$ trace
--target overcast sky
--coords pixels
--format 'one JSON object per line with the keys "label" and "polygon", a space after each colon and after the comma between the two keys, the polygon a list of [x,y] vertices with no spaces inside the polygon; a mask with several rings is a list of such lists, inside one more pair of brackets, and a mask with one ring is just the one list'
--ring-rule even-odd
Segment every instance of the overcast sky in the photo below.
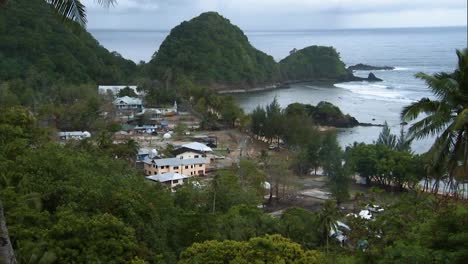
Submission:
{"label": "overcast sky", "polygon": [[407,27],[446,26],[467,25],[467,0],[117,0],[117,5],[108,9],[99,6],[92,0],[83,0],[87,7],[88,17],[88,29],[129,29],[162,30],[169,29],[205,11],[217,11],[244,30],[274,30],[354,28]]}

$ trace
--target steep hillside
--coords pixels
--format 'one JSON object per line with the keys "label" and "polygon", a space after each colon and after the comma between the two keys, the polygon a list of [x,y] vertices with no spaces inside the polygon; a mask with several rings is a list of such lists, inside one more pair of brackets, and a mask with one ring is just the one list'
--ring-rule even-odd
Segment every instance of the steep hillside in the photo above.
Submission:
{"label": "steep hillside", "polygon": [[111,53],[103,47],[85,30],[74,23],[68,22],[64,24],[61,20],[43,0],[16,0],[9,1],[6,7],[0,9],[0,82],[17,80],[22,81],[27,81],[27,85],[37,90],[58,82],[75,84],[86,83],[98,83],[107,84],[123,82],[132,77],[136,70],[136,63],[123,59],[118,53]]}
{"label": "steep hillside", "polygon": [[219,87],[235,85],[250,86],[274,82],[279,77],[277,64],[272,57],[254,48],[250,43],[240,28],[231,24],[229,20],[214,12],[207,12],[189,21],[184,22],[172,29],[169,35],[161,45],[159,50],[149,64],[149,71],[152,78],[174,82],[188,79],[195,82]]}

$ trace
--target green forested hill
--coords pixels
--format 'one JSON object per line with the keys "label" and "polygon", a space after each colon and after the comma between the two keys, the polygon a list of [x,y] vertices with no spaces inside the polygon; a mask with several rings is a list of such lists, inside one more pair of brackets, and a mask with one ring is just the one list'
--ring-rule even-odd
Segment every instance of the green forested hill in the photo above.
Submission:
{"label": "green forested hill", "polygon": [[323,80],[336,80],[345,79],[348,75],[346,71],[345,64],[342,62],[338,53],[333,47],[315,46],[310,46],[294,52],[279,62],[282,78],[283,80],[292,81]]}
{"label": "green forested hill", "polygon": [[188,79],[195,82],[205,84],[242,85],[246,86],[272,82],[279,77],[277,64],[272,57],[254,48],[250,43],[240,28],[231,24],[229,20],[214,12],[207,12],[189,21],[185,21],[171,30],[170,35],[166,38],[149,64],[149,72],[152,78],[175,82],[181,79]]}
{"label": "green forested hill", "polygon": [[[71,22],[64,23],[43,0],[15,0],[9,2],[4,8],[0,9],[0,83],[7,81],[13,84],[12,90],[18,90],[22,86],[27,86],[37,91],[43,89],[52,84],[63,83],[77,84],[82,83],[99,83],[106,84],[122,82],[132,77],[136,69],[135,62],[123,59],[118,53],[111,53],[99,44],[86,30]],[[20,81],[23,85],[15,84]]]}

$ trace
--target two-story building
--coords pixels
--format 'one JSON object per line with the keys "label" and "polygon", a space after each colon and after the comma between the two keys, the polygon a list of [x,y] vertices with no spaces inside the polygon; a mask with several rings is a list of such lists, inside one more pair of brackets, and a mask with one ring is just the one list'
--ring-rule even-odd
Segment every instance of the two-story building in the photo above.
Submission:
{"label": "two-story building", "polygon": [[161,174],[169,172],[173,173],[177,173],[189,176],[200,176],[205,175],[206,171],[206,158],[181,159],[179,158],[153,159],[147,158],[144,161],[144,171],[145,175],[150,175]]}
{"label": "two-story building", "polygon": [[120,116],[124,116],[128,118],[134,118],[134,116],[142,112],[143,110],[143,106],[142,101],[141,99],[127,96],[123,96],[125,97],[120,97],[115,99],[113,103],[117,111],[117,115]]}

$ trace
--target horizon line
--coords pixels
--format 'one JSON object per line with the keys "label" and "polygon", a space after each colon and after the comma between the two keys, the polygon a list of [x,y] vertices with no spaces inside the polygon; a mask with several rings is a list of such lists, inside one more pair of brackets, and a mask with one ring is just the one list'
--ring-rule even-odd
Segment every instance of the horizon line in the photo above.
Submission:
{"label": "horizon line", "polygon": [[[242,30],[245,32],[296,32],[319,31],[329,31],[352,30],[379,30],[402,29],[428,29],[432,28],[433,29],[438,28],[442,29],[443,28],[467,28],[467,25],[452,25],[448,26],[418,26],[396,27],[372,27],[366,28],[362,27],[350,28],[309,28],[299,29],[301,28],[293,29],[248,29]],[[133,28],[121,28],[123,29],[115,28],[87,28],[87,30],[94,31],[121,31],[144,32],[168,32],[173,29],[155,29]]]}

